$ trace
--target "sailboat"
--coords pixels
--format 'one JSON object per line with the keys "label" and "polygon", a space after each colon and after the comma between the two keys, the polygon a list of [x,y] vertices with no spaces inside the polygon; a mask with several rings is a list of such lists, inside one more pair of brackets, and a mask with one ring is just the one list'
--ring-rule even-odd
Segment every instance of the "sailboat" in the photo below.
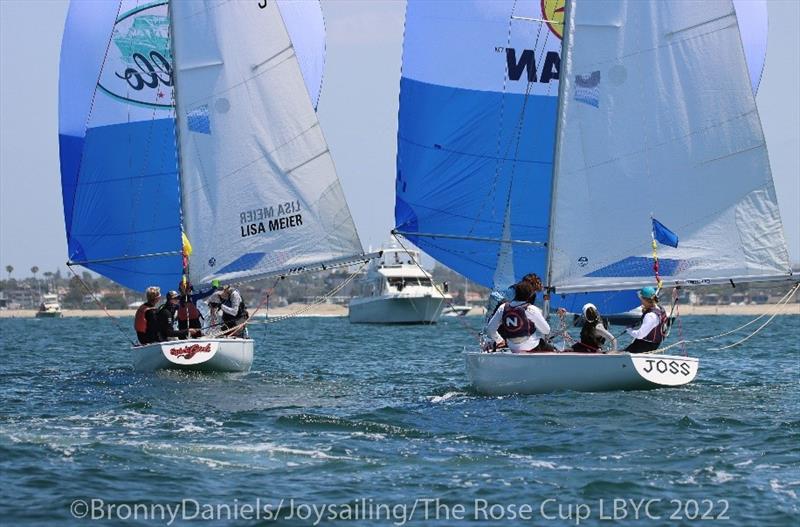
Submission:
{"label": "sailboat", "polygon": [[[595,303],[603,313],[625,312],[637,303],[634,290],[655,283],[652,255],[652,217],[681,236],[679,247],[662,247],[658,258],[664,287],[688,287],[711,284],[793,280],[764,140],[753,93],[761,68],[746,61],[763,62],[758,23],[738,23],[732,0],[666,2],[641,0],[606,2],[583,0],[470,2],[452,10],[450,4],[410,0],[407,6],[400,97],[395,219],[395,231],[452,269],[500,292],[529,272],[539,273],[550,297],[550,308]],[[565,352],[522,354],[484,352],[477,348],[466,353],[467,374],[474,389],[488,394],[541,393],[557,390],[594,391],[679,386],[690,382],[697,376],[699,359],[656,352],[588,354]]]}
{"label": "sailboat", "polygon": [[[62,44],[59,93],[61,178],[70,267],[78,264],[139,292],[154,284],[167,291],[186,279],[199,291],[216,279],[226,284],[332,268],[369,260],[363,250],[315,112],[324,61],[324,27],[319,2],[225,2],[178,0],[147,2],[125,0],[101,3],[75,2],[70,5]],[[224,337],[161,342],[132,348],[134,367],[138,370],[173,368],[237,372],[250,370],[253,359],[253,339]]]}

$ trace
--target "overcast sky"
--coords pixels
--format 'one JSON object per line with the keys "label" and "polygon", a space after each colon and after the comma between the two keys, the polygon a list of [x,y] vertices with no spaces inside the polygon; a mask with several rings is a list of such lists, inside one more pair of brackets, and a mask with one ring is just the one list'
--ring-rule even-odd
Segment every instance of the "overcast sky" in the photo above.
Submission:
{"label": "overcast sky", "polygon": [[[65,270],[66,246],[60,188],[57,131],[57,94],[59,50],[67,6],[65,0],[0,0],[0,269],[13,264],[15,277],[29,276],[31,266],[36,265],[43,271]],[[324,82],[318,113],[365,249],[379,246],[388,239],[393,220],[397,115],[404,8],[404,1],[364,1],[323,0],[327,34],[327,59]],[[792,262],[800,262],[800,37],[800,2],[796,0],[769,0],[769,40],[765,71],[757,99],[766,139]]]}

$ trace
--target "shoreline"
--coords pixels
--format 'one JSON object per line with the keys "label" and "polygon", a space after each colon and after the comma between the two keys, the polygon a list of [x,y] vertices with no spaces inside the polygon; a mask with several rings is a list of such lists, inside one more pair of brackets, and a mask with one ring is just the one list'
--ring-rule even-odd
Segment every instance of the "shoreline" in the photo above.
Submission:
{"label": "shoreline", "polygon": [[[757,316],[765,313],[774,314],[776,310],[777,304],[752,304],[750,305],[730,305],[707,306],[678,305],[678,311],[683,316]],[[348,317],[348,310],[346,306],[331,304],[323,304],[310,306],[306,304],[292,304],[285,307],[269,309],[270,318],[293,315],[305,317]],[[63,309],[63,318],[94,318],[106,316],[106,312],[98,309],[88,310]],[[15,318],[35,318],[36,310],[0,310],[0,319]],[[779,315],[800,315],[800,303],[791,303],[780,307]],[[124,310],[108,310],[108,314],[114,317],[134,317],[135,309]],[[483,311],[479,308],[474,308],[467,316],[481,316]],[[261,310],[256,313],[254,318],[259,319],[264,318],[265,311]]]}

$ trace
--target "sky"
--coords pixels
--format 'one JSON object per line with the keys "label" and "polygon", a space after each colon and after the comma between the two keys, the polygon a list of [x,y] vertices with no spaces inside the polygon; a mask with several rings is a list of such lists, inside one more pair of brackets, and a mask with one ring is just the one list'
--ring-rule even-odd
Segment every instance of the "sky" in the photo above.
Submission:
{"label": "sky", "polygon": [[[61,199],[58,148],[58,62],[67,4],[66,0],[0,0],[0,270],[13,264],[15,277],[31,276],[30,269],[34,264],[44,271],[66,270],[66,243]],[[396,138],[402,40],[405,2],[393,0],[322,0],[328,43],[323,90],[317,111],[365,250],[387,242],[393,223]],[[772,170],[792,263],[800,262],[800,55],[800,0],[769,0],[769,41],[765,67],[757,101],[769,151]]]}

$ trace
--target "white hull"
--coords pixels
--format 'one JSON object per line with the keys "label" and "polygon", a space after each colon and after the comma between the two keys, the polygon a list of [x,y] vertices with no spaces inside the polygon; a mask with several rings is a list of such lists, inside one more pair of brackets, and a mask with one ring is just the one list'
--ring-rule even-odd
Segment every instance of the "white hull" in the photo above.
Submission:
{"label": "white hull", "polygon": [[415,296],[387,295],[375,297],[357,298],[352,300],[349,306],[349,319],[351,323],[400,324],[435,324],[441,315],[444,304],[444,298],[440,296]]}
{"label": "white hull", "polygon": [[132,348],[134,368],[137,371],[153,371],[163,369],[178,369],[211,372],[245,372],[249,371],[253,361],[254,340],[250,339],[227,338],[223,339],[205,338],[198,339],[179,340],[155,343]]}
{"label": "white hull", "polygon": [[563,352],[514,354],[506,352],[497,353],[467,352],[466,357],[467,374],[473,387],[479,392],[492,395],[523,394],[536,394],[567,390],[592,392],[597,391],[632,390],[678,386],[690,383],[697,375],[699,360],[695,358],[656,354],[631,354],[626,352],[601,354]]}
{"label": "white hull", "polygon": [[60,311],[44,310],[46,311],[37,311],[35,317],[38,318],[62,318],[64,314]]}

